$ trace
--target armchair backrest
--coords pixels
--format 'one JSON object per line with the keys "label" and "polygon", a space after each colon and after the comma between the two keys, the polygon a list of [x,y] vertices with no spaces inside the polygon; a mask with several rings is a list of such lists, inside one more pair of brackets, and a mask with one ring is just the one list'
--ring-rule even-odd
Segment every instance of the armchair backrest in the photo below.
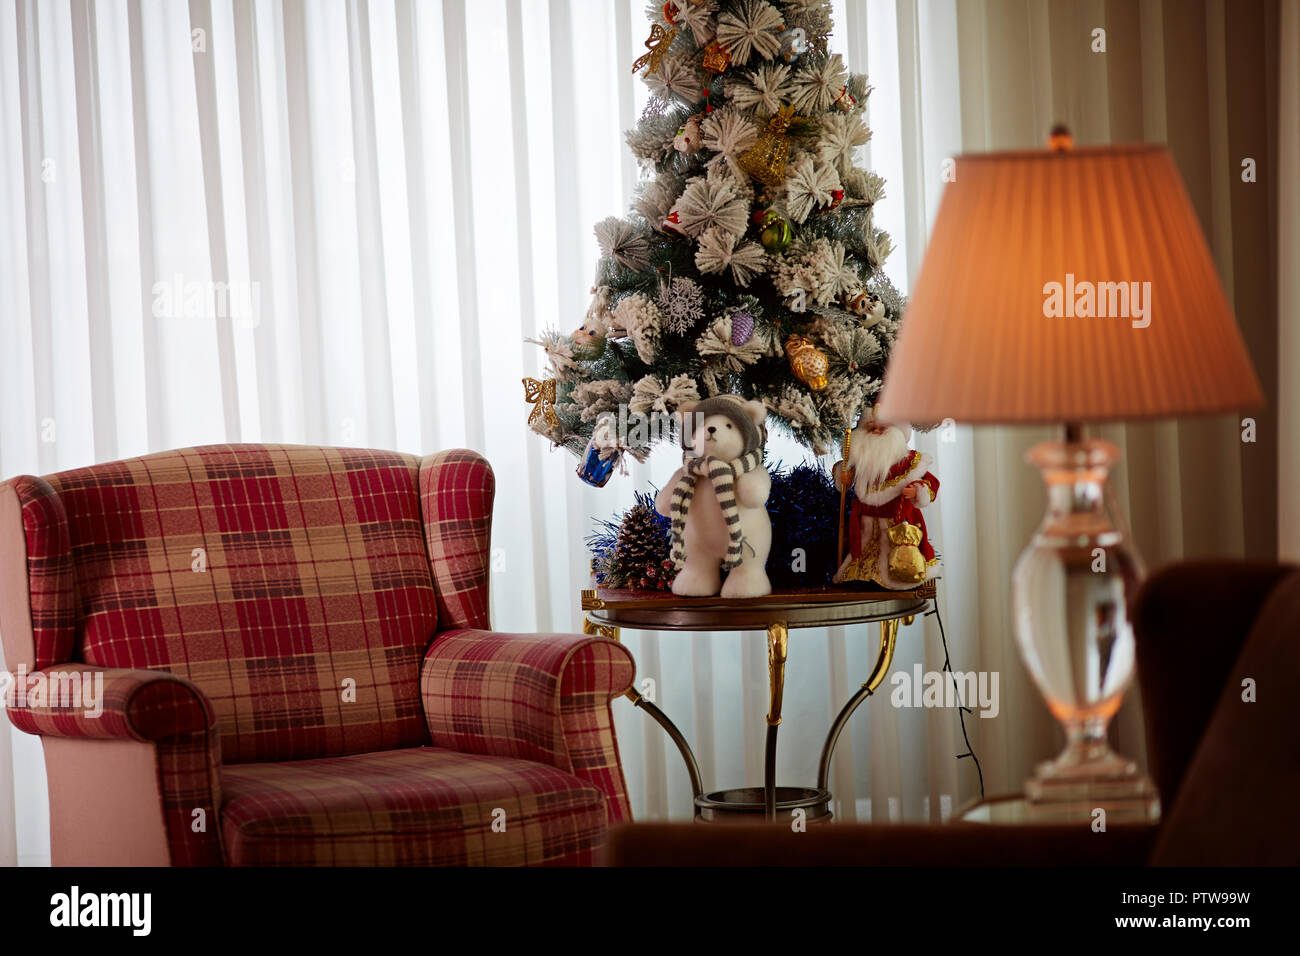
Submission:
{"label": "armchair backrest", "polygon": [[[419,665],[445,608],[449,626],[486,625],[486,536],[491,510],[491,473],[484,460],[469,452],[427,457],[369,450],[271,445],[218,445],[167,452],[7,483],[0,508],[20,509],[21,541],[10,531],[0,543],[7,577],[23,555],[32,627],[28,654],[5,647],[12,668],[20,662],[33,669],[73,660],[105,667],[165,669],[194,681],[213,700],[226,762],[297,759],[417,745],[428,739],[419,692]],[[447,457],[454,467],[479,469],[487,499],[448,486]],[[0,530],[15,525],[0,516]]]}

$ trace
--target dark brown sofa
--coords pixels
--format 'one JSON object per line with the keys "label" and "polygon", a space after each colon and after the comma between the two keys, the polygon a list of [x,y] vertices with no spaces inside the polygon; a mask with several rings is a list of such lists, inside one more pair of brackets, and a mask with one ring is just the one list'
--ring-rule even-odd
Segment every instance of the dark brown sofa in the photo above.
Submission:
{"label": "dark brown sofa", "polygon": [[[607,862],[620,866],[983,865],[1295,865],[1300,862],[1300,717],[1300,568],[1268,564],[1218,561],[1173,565],[1150,576],[1138,596],[1134,610],[1150,772],[1162,796],[1164,815],[1159,827],[1111,825],[1105,834],[1094,833],[1088,825],[1033,827],[952,824],[945,826],[829,825],[794,834],[788,828],[762,825],[632,824],[612,832]],[[1256,701],[1243,702],[1243,681],[1254,679]]]}

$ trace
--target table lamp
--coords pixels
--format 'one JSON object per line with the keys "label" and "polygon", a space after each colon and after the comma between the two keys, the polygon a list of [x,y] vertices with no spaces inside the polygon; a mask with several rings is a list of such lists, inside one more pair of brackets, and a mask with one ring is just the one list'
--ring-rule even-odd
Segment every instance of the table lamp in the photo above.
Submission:
{"label": "table lamp", "polygon": [[1106,729],[1134,675],[1136,647],[1128,608],[1142,574],[1140,560],[1106,483],[1120,450],[1109,442],[1085,439],[1084,424],[1238,411],[1263,404],[1262,393],[1176,165],[1165,146],[1145,144],[1075,148],[1067,129],[1056,127],[1046,149],[957,156],[885,377],[880,413],[886,420],[983,424],[1058,423],[1063,439],[1037,444],[1026,459],[1040,468],[1047,487],[1047,514],[1013,570],[1012,599],[1016,640],[1031,677],[1066,732],[1066,748],[1056,759],[1040,764],[1024,790],[1031,811],[1067,818],[1104,806],[1127,818],[1152,819],[1159,814],[1158,795],[1134,762],[1118,756],[1107,743]]}

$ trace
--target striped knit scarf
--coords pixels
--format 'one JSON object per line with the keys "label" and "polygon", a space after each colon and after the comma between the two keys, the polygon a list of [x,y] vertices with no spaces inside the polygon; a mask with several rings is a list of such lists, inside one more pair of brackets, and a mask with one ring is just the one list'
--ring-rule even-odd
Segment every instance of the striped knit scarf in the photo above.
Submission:
{"label": "striped knit scarf", "polygon": [[735,495],[735,482],[738,477],[753,470],[762,463],[762,449],[755,449],[730,462],[713,457],[685,457],[683,474],[674,488],[670,509],[672,540],[670,556],[675,570],[680,570],[685,560],[684,531],[697,477],[707,476],[711,481],[729,531],[729,544],[723,567],[730,570],[741,563],[743,542],[739,511]]}

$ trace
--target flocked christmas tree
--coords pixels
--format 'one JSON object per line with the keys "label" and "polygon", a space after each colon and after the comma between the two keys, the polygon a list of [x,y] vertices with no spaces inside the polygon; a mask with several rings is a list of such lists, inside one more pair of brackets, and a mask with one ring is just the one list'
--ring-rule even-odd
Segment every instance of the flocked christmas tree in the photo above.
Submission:
{"label": "flocked christmas tree", "polygon": [[871,138],[862,114],[870,90],[863,76],[848,73],[839,55],[827,52],[832,26],[829,0],[673,0],[652,9],[648,51],[634,65],[652,91],[649,103],[627,140],[644,173],[629,214],[598,222],[595,230],[601,252],[585,322],[572,334],[551,330],[540,338],[554,383],[529,383],[529,399],[537,403],[529,425],[556,443],[584,456],[590,444],[607,460],[626,453],[643,460],[656,434],[596,427],[603,414],[625,406],[632,414],[671,413],[683,402],[729,391],[764,402],[774,423],[818,454],[827,452],[877,394],[903,304],[881,269],[891,250],[890,238],[873,225],[872,207],[884,196],[882,179],[855,164],[855,152]]}

